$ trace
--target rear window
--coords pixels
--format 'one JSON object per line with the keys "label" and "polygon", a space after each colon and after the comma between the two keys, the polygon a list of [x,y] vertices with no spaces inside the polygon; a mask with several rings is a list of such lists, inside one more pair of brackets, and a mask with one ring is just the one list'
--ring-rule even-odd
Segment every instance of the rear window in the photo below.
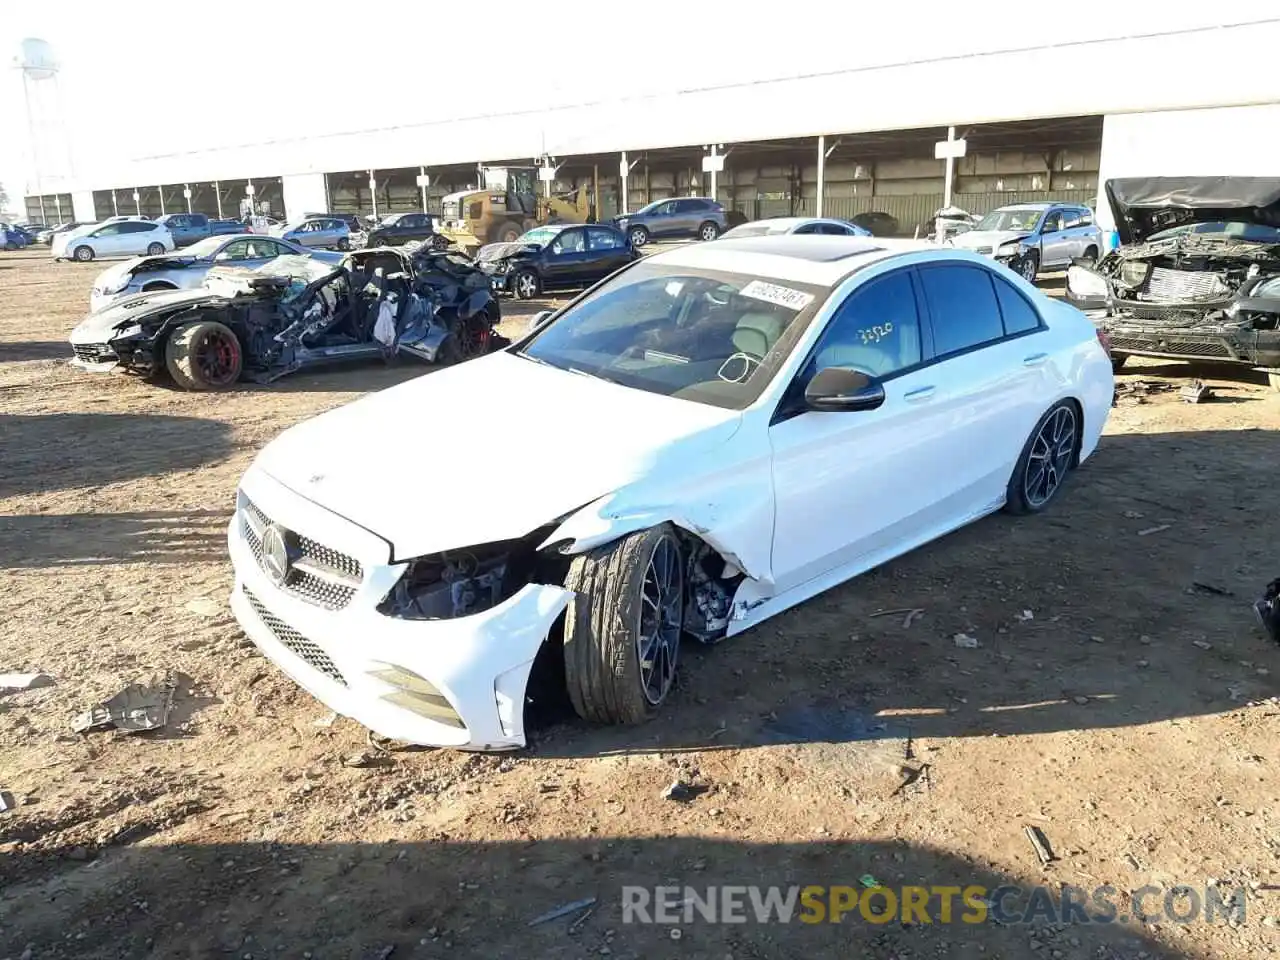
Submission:
{"label": "rear window", "polygon": [[1027,332],[1036,329],[1040,326],[1040,317],[1027,299],[1008,282],[996,276],[990,277],[994,285],[1006,335],[1013,335]]}

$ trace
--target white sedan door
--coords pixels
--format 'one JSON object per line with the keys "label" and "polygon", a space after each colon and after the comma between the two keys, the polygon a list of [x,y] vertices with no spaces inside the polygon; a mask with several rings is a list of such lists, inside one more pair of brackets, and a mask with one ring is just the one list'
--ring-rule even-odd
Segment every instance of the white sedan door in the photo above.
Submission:
{"label": "white sedan door", "polygon": [[[833,315],[812,354],[794,382],[770,430],[775,492],[775,524],[772,568],[779,594],[825,573],[882,551],[888,543],[912,541],[928,520],[922,515],[939,483],[947,483],[948,466],[941,437],[950,424],[936,402],[945,385],[938,382],[938,369],[928,363],[927,327],[920,316],[914,271],[908,268],[878,277],[855,289]],[[859,370],[879,381],[886,397],[877,409],[839,412],[812,411],[803,406],[803,387],[819,371],[833,366]]]}
{"label": "white sedan door", "polygon": [[1031,301],[998,271],[976,264],[953,262],[919,267],[917,275],[929,316],[939,390],[935,403],[944,426],[937,438],[938,451],[947,466],[933,489],[927,512],[931,524],[943,530],[1001,505],[1015,462],[1053,391],[1049,335]]}
{"label": "white sedan door", "polygon": [[[122,242],[125,238],[121,236],[121,230],[125,221],[118,221],[106,225],[94,231],[89,238],[96,257],[106,257],[113,256],[119,253]],[[69,249],[74,250],[75,243],[69,244]]]}

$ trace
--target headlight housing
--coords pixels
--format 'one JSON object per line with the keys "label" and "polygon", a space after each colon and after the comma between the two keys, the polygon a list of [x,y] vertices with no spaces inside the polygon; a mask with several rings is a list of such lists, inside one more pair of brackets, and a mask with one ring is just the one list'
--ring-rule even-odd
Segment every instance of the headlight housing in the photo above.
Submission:
{"label": "headlight housing", "polygon": [[1073,265],[1067,270],[1067,283],[1068,291],[1077,298],[1083,298],[1106,297],[1109,291],[1106,280],[1098,274],[1079,266]]}
{"label": "headlight housing", "polygon": [[385,615],[407,620],[438,620],[464,617],[491,608],[507,598],[508,572],[511,543],[496,543],[420,557],[410,562],[403,575],[378,608]]}
{"label": "headlight housing", "polygon": [[1280,299],[1280,277],[1275,277],[1270,279],[1266,280],[1254,287],[1250,294],[1252,297]]}
{"label": "headlight housing", "polygon": [[125,339],[139,335],[142,331],[141,324],[132,324],[130,325],[117,328],[111,340]]}
{"label": "headlight housing", "polygon": [[1126,289],[1133,290],[1138,288],[1146,281],[1151,270],[1151,264],[1146,261],[1135,260],[1123,263],[1118,274],[1116,283]]}
{"label": "headlight housing", "polygon": [[1003,243],[996,248],[994,256],[999,257],[1014,257],[1020,254],[1022,247],[1021,242],[1016,240]]}

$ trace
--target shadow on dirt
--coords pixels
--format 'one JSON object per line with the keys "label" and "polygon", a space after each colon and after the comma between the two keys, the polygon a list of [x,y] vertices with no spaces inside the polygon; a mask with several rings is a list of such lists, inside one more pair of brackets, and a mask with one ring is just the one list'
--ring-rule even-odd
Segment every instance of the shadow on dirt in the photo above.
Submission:
{"label": "shadow on dirt", "polygon": [[0,516],[0,568],[12,568],[145,562],[152,564],[179,564],[223,559],[226,554],[226,529],[232,513],[215,511],[153,511],[132,513],[111,513],[37,514]]}
{"label": "shadow on dirt", "polygon": [[0,449],[3,453],[3,468],[0,472],[0,497],[12,496],[99,485],[195,468],[224,458],[232,448],[229,426],[219,420],[151,414],[65,414],[0,415]]}
{"label": "shadow on dirt", "polygon": [[0,363],[16,362],[37,360],[66,359],[71,355],[69,345],[65,342],[17,341],[19,342],[0,342]]}
{"label": "shadow on dirt", "polygon": [[1045,514],[1019,518],[996,514],[898,559],[713,648],[685,642],[679,687],[654,722],[636,728],[594,728],[575,719],[560,696],[535,687],[529,737],[537,755],[550,757],[752,747],[781,743],[876,743],[865,750],[903,762],[916,739],[1021,735],[1079,729],[1137,726],[1175,718],[1227,712],[1280,693],[1280,650],[1266,640],[1251,606],[1265,584],[1280,573],[1273,526],[1260,520],[1259,479],[1280,473],[1280,446],[1272,432],[1248,430],[1109,436]]}
{"label": "shadow on dirt", "polygon": [[[1060,930],[1051,926],[1062,903],[1058,883],[1080,883],[1091,896],[1097,883],[1063,873],[1035,900],[1010,877],[936,850],[889,842],[746,843],[706,838],[614,837],[604,830],[590,841],[555,839],[476,843],[271,843],[71,848],[47,836],[6,857],[6,939],[16,950],[29,942],[36,957],[196,956],[364,958],[548,958],[602,956],[621,958],[865,958],[946,957],[952,960],[1037,956],[1030,947],[1067,960],[1188,960],[1201,954],[1156,943],[1138,925],[1080,921],[1107,915],[1127,920],[1135,906],[1149,916],[1162,909],[1164,895],[1111,891]],[[943,892],[933,893],[908,925],[884,905],[904,900],[903,887],[954,887],[950,922],[941,922]],[[855,906],[837,923],[829,922],[830,895],[824,891],[802,905],[797,888],[788,922],[778,922],[791,887],[842,887]],[[1207,920],[1211,898],[1199,877],[1184,880],[1199,891],[1176,903],[1189,917],[1192,901],[1200,907],[1193,925],[1227,922],[1222,912]],[[745,889],[729,902],[730,922],[710,922],[705,911],[721,911],[724,894],[712,891],[729,885],[756,886],[760,914]],[[769,886],[777,886],[778,907],[770,910],[763,898]],[[624,911],[624,887],[644,888],[628,894],[628,902],[648,909]],[[565,807],[580,802],[567,796],[540,801]],[[868,899],[861,877],[883,886]],[[591,822],[610,814],[583,811]],[[567,906],[562,915],[532,923]],[[660,895],[671,913],[656,907]],[[976,905],[987,897],[998,906]]]}
{"label": "shadow on dirt", "polygon": [[241,383],[238,389],[261,392],[298,393],[344,393],[361,394],[388,388],[437,371],[443,368],[408,358],[395,358],[389,363],[377,360],[356,364],[347,364],[298,372],[267,384]]}
{"label": "shadow on dirt", "polygon": [[[1129,374],[1137,378],[1166,378],[1180,380],[1198,379],[1267,387],[1269,383],[1267,372],[1235,364],[1215,363],[1211,361],[1182,361],[1148,360],[1141,364],[1131,361],[1122,368],[1117,379],[1118,383],[1123,382]],[[1264,399],[1256,396],[1249,399]]]}

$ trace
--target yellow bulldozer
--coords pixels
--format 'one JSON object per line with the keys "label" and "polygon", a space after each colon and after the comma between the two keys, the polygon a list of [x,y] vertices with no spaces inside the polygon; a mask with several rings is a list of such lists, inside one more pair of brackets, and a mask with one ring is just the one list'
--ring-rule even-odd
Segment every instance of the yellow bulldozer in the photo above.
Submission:
{"label": "yellow bulldozer", "polygon": [[546,223],[585,223],[594,221],[590,184],[585,183],[569,194],[558,196],[545,196],[538,192],[537,167],[482,167],[484,188],[449,194],[443,198],[439,233],[469,255],[488,243],[513,241],[529,229]]}

